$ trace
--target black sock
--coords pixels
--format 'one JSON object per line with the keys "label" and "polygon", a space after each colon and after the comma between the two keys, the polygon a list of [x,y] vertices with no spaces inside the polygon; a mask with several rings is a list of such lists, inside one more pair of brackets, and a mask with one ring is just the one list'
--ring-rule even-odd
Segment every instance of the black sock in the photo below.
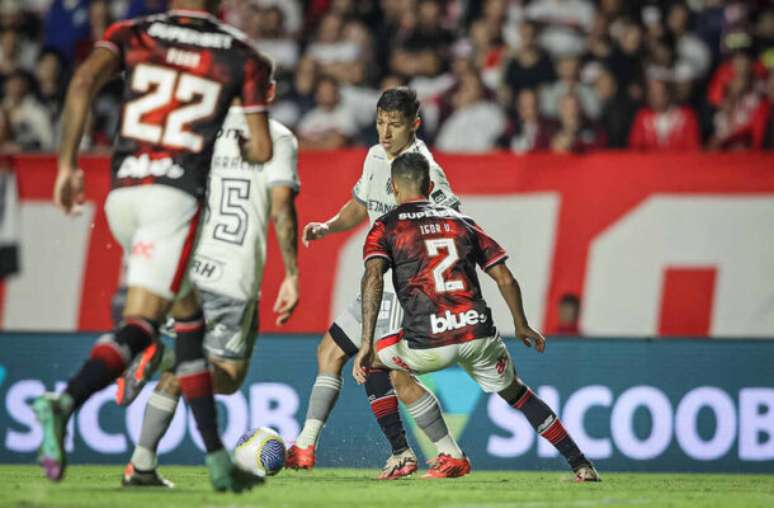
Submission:
{"label": "black sock", "polygon": [[366,379],[365,388],[371,407],[383,433],[390,442],[393,454],[401,453],[409,448],[398,408],[398,400],[389,378],[389,374],[386,370],[372,369]]}
{"label": "black sock", "polygon": [[119,329],[113,334],[107,334],[101,337],[93,347],[89,358],[75,376],[71,378],[65,391],[73,398],[74,408],[78,408],[93,394],[111,384],[117,377],[121,375],[131,360],[154,341],[157,333],[158,325],[152,321],[141,318],[127,318]]}
{"label": "black sock", "polygon": [[205,329],[203,315],[200,313],[184,320],[177,320],[175,326],[177,336],[176,343],[176,364],[175,371],[180,383],[181,390],[194,416],[199,431],[208,454],[224,448],[218,433],[217,420],[217,412],[213,392],[212,379],[204,353],[203,342]]}
{"label": "black sock", "polygon": [[523,388],[514,400],[507,401],[511,406],[522,411],[530,423],[540,435],[552,443],[573,469],[588,461],[572,438],[566,431],[555,413],[527,386],[523,384]]}

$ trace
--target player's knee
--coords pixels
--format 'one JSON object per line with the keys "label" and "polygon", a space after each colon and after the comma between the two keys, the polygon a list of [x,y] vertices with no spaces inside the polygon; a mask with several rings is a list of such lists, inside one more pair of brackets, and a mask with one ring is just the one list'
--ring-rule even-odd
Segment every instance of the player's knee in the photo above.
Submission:
{"label": "player's knee", "polygon": [[164,372],[161,376],[155,390],[171,396],[176,396],[180,394],[181,390],[179,382],[177,377],[173,374],[169,372]]}
{"label": "player's knee", "polygon": [[159,326],[158,322],[147,319],[141,316],[126,316],[123,321],[120,327],[115,333],[113,337],[114,342],[128,348],[132,356],[139,354],[155,340],[158,335]]}
{"label": "player's knee", "polygon": [[390,379],[395,390],[400,400],[405,403],[411,403],[424,395],[425,390],[417,380],[416,378],[406,372],[394,370],[390,372]]}
{"label": "player's knee", "polygon": [[213,385],[216,393],[224,395],[230,395],[237,392],[243,384],[247,371],[247,364],[241,364],[222,365],[216,361],[212,361]]}
{"label": "player's knee", "polygon": [[238,382],[232,378],[226,376],[222,377],[216,377],[214,383],[214,392],[221,395],[229,395],[233,394],[237,392],[241,386],[241,382]]}
{"label": "player's knee", "polygon": [[530,388],[525,384],[523,383],[519,377],[516,377],[512,383],[506,388],[497,394],[506,401],[510,405],[515,404],[526,392]]}
{"label": "player's knee", "polygon": [[322,372],[333,373],[340,373],[349,356],[336,344],[327,332],[318,346],[317,354],[319,370]]}
{"label": "player's knee", "polygon": [[201,314],[201,306],[196,292],[190,291],[187,295],[177,300],[174,304],[170,312],[171,315],[177,320],[186,321],[192,317]]}

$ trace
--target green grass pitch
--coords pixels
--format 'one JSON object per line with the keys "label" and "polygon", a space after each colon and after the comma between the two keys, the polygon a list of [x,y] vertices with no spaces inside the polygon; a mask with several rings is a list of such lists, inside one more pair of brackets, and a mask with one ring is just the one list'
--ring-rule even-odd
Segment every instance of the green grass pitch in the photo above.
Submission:
{"label": "green grass pitch", "polygon": [[0,507],[46,507],[155,508],[178,507],[320,507],[379,506],[397,508],[440,506],[447,508],[521,507],[532,508],[561,506],[576,507],[712,507],[735,508],[774,507],[774,475],[653,474],[605,473],[601,484],[576,484],[566,472],[510,472],[476,471],[464,478],[452,480],[424,480],[418,477],[390,482],[378,482],[371,479],[376,471],[357,469],[320,469],[309,472],[283,472],[262,486],[241,495],[215,493],[211,490],[204,467],[165,467],[163,473],[178,484],[175,490],[147,489],[126,490],[119,486],[120,466],[74,466],[68,469],[65,481],[54,485],[43,478],[38,467],[0,465]]}

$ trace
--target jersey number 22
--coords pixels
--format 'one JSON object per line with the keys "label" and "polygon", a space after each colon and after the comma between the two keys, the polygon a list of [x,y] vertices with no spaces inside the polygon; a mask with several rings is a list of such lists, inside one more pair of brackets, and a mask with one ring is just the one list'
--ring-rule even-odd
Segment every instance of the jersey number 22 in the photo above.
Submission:
{"label": "jersey number 22", "polygon": [[[186,129],[188,125],[208,117],[215,112],[222,85],[217,82],[187,73],[183,73],[157,65],[138,64],[133,71],[130,84],[132,91],[146,94],[127,103],[125,108],[122,127],[122,136],[153,144],[160,144],[167,147],[187,150],[194,153],[200,152],[204,146],[202,137]],[[163,125],[152,122],[146,117],[154,113],[161,114],[165,120]],[[159,111],[171,106],[174,100],[184,104],[168,113]]]}

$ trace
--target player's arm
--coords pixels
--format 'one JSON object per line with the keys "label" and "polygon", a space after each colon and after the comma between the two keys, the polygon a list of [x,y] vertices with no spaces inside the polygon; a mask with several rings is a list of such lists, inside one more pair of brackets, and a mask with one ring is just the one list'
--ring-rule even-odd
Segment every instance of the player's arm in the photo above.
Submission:
{"label": "player's arm", "polygon": [[377,318],[380,310],[384,284],[383,277],[389,266],[387,259],[380,257],[372,257],[366,260],[365,271],[361,283],[362,313],[362,343],[353,363],[353,376],[360,385],[365,382],[368,368],[373,364],[374,356],[373,342]]}
{"label": "player's arm", "polygon": [[459,198],[455,195],[442,168],[434,162],[431,166],[431,170],[430,174],[431,178],[432,186],[429,197],[432,202],[439,205],[449,207],[460,212],[461,206]]}
{"label": "player's arm", "polygon": [[243,80],[241,94],[241,99],[249,134],[248,138],[241,141],[240,145],[243,159],[253,163],[263,163],[269,161],[273,154],[273,145],[269,128],[268,104],[273,100],[276,89],[276,84],[273,79],[274,66],[272,60],[257,51],[248,55],[245,60],[243,70]]}
{"label": "player's arm", "polygon": [[326,236],[330,233],[336,233],[351,230],[363,222],[368,216],[367,207],[355,198],[351,198],[342,207],[338,213],[325,222],[321,223],[317,222],[308,223],[304,228],[303,233],[303,241],[305,246],[308,246],[309,242],[314,240],[318,240]]}
{"label": "player's arm", "polygon": [[245,114],[249,135],[247,139],[243,139],[241,144],[242,158],[252,163],[263,163],[269,161],[273,155],[273,146],[269,129],[269,118],[267,112],[254,112]]}
{"label": "player's arm", "polygon": [[299,300],[299,285],[297,260],[298,250],[298,240],[297,235],[298,227],[297,214],[295,205],[296,189],[286,186],[279,186],[271,188],[271,217],[284,263],[285,277],[282,283],[273,309],[278,315],[276,323],[281,326],[289,319]]}
{"label": "player's arm", "polygon": [[54,204],[69,214],[73,211],[75,205],[83,200],[83,174],[78,168],[78,152],[91,103],[97,93],[114,75],[120,64],[120,55],[102,47],[97,47],[75,73],[68,88],[62,115],[62,128],[58,162],[58,173],[54,191]]}
{"label": "player's arm", "polygon": [[533,341],[538,352],[543,352],[545,348],[545,338],[537,331],[531,328],[529,324],[524,310],[521,289],[518,282],[504,262],[499,262],[488,268],[485,272],[497,283],[498,288],[510,311],[514,322],[516,335],[527,347],[531,347]]}

